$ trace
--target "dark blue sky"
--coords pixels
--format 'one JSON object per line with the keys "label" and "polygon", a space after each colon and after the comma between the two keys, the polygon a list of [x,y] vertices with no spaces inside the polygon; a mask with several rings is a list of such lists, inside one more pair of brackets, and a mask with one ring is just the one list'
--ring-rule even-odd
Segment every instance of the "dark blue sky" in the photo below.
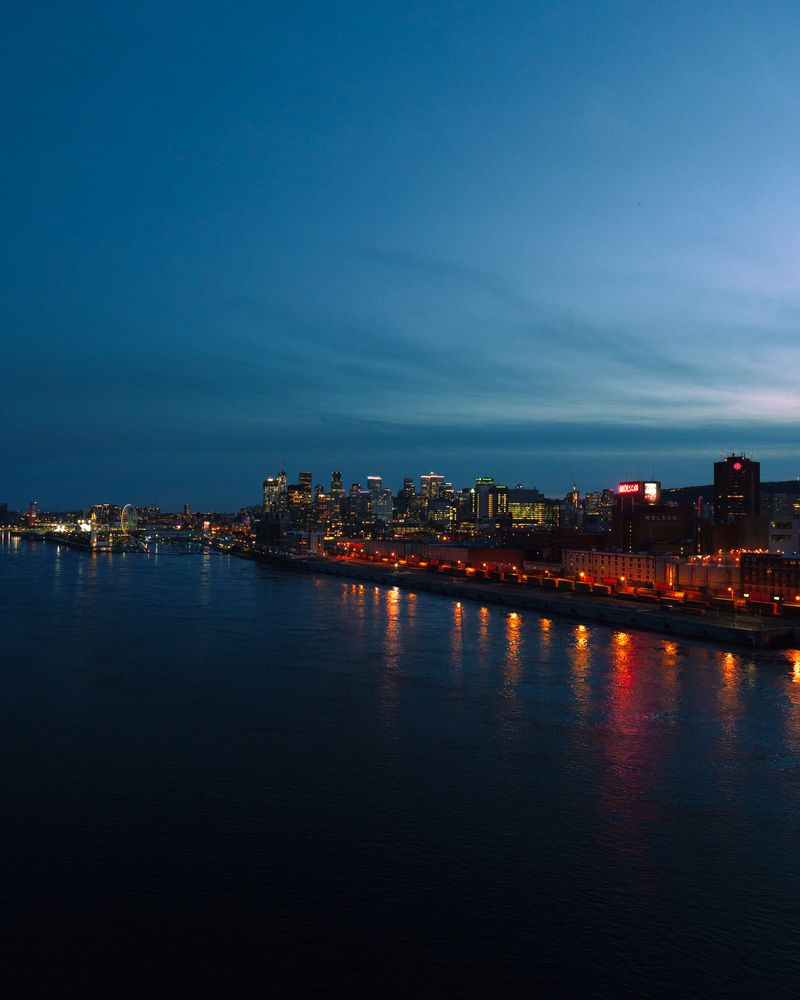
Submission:
{"label": "dark blue sky", "polygon": [[563,494],[574,480],[585,490],[639,475],[671,484],[708,481],[720,450],[752,450],[766,479],[798,476],[800,249],[800,8],[795,3],[414,3],[195,3],[10,5],[3,28],[4,153],[0,161],[3,219],[0,500],[60,507],[109,500],[229,508],[258,501],[260,480],[285,463],[291,478],[306,467],[325,480],[335,466],[349,481],[380,473],[391,485],[434,468],[460,485],[482,474]]}

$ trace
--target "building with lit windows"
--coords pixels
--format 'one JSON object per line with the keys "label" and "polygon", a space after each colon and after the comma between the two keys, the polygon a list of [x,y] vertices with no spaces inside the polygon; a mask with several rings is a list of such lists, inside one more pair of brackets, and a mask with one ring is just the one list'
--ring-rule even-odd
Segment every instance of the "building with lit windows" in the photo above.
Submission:
{"label": "building with lit windows", "polygon": [[590,582],[618,582],[633,585],[651,584],[663,581],[666,563],[664,559],[652,555],[615,552],[564,550],[562,557],[563,571],[567,575]]}
{"label": "building with lit windows", "polygon": [[331,475],[330,496],[336,500],[340,501],[344,496],[344,490],[342,482],[342,475],[341,471],[333,471]]}
{"label": "building with lit windows", "polygon": [[769,526],[768,545],[769,551],[784,554],[800,553],[800,519],[791,517],[783,520],[771,521]]}
{"label": "building with lit windows", "polygon": [[432,473],[420,476],[422,501],[425,506],[430,502],[437,500],[442,496],[445,488],[445,480],[444,476]]}
{"label": "building with lit windows", "polygon": [[393,520],[394,507],[394,503],[391,490],[387,488],[381,488],[375,493],[371,493],[372,511],[376,519],[381,521],[390,526]]}
{"label": "building with lit windows", "polygon": [[309,493],[307,492],[305,484],[289,484],[287,488],[287,498],[288,506],[291,511],[297,511],[298,509],[310,507],[311,501]]}
{"label": "building with lit windows", "polygon": [[477,522],[492,522],[499,518],[505,518],[508,511],[508,497],[509,491],[507,486],[495,483],[494,479],[490,477],[478,477],[475,482],[475,487],[472,493],[473,513],[473,519]]}
{"label": "building with lit windows", "polygon": [[549,500],[538,490],[515,487],[507,491],[506,498],[506,509],[511,518],[512,527],[554,528],[560,524],[560,504]]}
{"label": "building with lit windows", "polygon": [[310,504],[312,497],[312,473],[307,471],[300,471],[298,478],[298,484],[305,494],[307,498],[307,502]]}
{"label": "building with lit windows", "polygon": [[722,460],[714,463],[714,525],[734,524],[744,521],[747,517],[760,514],[760,463],[753,461],[744,455],[731,454]]}
{"label": "building with lit windows", "polygon": [[800,604],[800,556],[768,553],[742,552],[740,559],[741,589],[750,600],[772,602],[776,597],[779,602]]}
{"label": "building with lit windows", "polygon": [[262,505],[265,512],[275,513],[279,510],[281,494],[282,493],[280,483],[278,477],[268,477],[264,479],[262,486],[263,496],[263,501]]}

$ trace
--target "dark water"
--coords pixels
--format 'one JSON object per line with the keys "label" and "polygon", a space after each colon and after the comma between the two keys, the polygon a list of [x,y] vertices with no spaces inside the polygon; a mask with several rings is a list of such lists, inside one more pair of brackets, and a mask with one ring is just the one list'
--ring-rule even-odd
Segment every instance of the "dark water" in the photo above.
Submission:
{"label": "dark water", "polygon": [[644,634],[622,633],[331,579],[313,579],[222,556],[98,556],[4,539],[0,545],[2,819],[4,994],[16,996],[514,996],[796,995],[800,955],[800,653],[750,657]]}

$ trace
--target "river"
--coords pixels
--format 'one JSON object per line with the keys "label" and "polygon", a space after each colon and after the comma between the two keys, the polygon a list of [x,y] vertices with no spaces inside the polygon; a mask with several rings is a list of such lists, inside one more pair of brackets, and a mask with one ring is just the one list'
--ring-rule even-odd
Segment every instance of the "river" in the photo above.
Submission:
{"label": "river", "polygon": [[561,996],[726,995],[795,996],[800,963],[800,651],[747,654],[332,578],[312,578],[224,555],[97,555],[0,536],[0,774],[3,791],[4,943],[14,957],[4,976],[8,996],[207,996]]}

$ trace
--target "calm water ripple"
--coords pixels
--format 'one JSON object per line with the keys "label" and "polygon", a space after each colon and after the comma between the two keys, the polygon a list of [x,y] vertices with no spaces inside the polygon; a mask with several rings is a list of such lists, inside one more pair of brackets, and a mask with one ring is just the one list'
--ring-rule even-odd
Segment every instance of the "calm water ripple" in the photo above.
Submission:
{"label": "calm water ripple", "polygon": [[0,611],[3,635],[0,711],[4,941],[14,957],[5,990],[15,996],[348,996],[584,995],[795,996],[800,963],[800,651],[751,657],[734,652],[334,579],[314,579],[223,556],[98,556],[5,538],[0,541]]}

